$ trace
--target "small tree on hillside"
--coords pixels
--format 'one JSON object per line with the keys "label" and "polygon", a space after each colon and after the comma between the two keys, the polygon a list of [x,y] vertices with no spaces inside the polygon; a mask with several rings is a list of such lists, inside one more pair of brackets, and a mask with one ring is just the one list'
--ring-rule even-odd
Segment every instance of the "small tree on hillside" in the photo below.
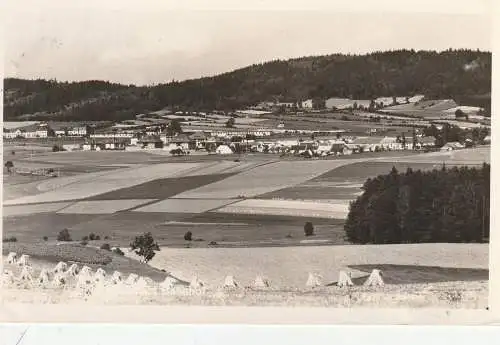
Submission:
{"label": "small tree on hillside", "polygon": [[155,242],[153,237],[151,233],[147,232],[140,236],[136,236],[134,241],[130,244],[130,248],[139,256],[143,258],[143,262],[147,263],[156,255],[155,251],[160,251],[159,245]]}
{"label": "small tree on hillside", "polygon": [[12,167],[13,169],[14,165],[12,161],[7,161],[5,164],[5,166],[7,170],[8,173],[10,174],[12,171]]}
{"label": "small tree on hillside", "polygon": [[305,236],[310,236],[314,235],[314,227],[312,223],[312,222],[307,221],[304,226],[304,230]]}
{"label": "small tree on hillside", "polygon": [[231,117],[231,118],[228,119],[226,123],[226,127],[229,128],[233,128],[235,124],[235,119]]}

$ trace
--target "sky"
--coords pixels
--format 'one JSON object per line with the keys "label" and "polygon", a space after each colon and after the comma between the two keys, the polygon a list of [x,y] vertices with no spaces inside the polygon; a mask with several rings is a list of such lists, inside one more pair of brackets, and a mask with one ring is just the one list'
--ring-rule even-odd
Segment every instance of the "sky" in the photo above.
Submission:
{"label": "sky", "polygon": [[307,8],[297,0],[289,0],[287,10],[282,6],[269,7],[256,0],[257,5],[244,7],[224,4],[224,0],[212,0],[211,7],[199,3],[190,6],[150,0],[137,2],[108,0],[99,5],[93,0],[82,1],[76,0],[16,0],[8,3],[4,12],[4,75],[8,77],[57,79],[71,81],[98,79],[128,84],[147,85],[219,74],[252,64],[277,59],[337,53],[364,53],[373,51],[406,48],[440,50],[451,48],[467,48],[491,51],[491,26],[489,1],[474,1],[474,6],[470,6],[471,1],[451,0],[421,0],[418,7],[411,8],[403,4],[416,2],[381,0],[375,2],[357,1],[352,5],[334,0],[320,5],[317,0],[310,0]]}

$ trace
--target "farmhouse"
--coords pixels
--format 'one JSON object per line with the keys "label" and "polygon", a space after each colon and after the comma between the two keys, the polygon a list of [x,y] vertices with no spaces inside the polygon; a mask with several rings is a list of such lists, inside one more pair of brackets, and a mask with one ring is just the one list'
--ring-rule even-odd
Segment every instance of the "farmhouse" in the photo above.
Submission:
{"label": "farmhouse", "polygon": [[195,150],[196,149],[201,149],[205,148],[206,141],[207,139],[207,135],[203,132],[195,132],[195,133],[190,136],[189,135],[190,142],[194,143]]}
{"label": "farmhouse", "polygon": [[138,144],[142,146],[143,149],[159,149],[163,148],[164,144],[162,140],[161,140],[159,136],[149,135],[148,135],[138,140]]}
{"label": "farmhouse", "polygon": [[417,138],[416,147],[419,148],[430,148],[435,147],[436,140],[435,137],[431,136],[425,136],[423,137]]}
{"label": "farmhouse", "polygon": [[48,135],[48,128],[46,124],[41,123],[39,124],[34,124],[10,130],[5,128],[4,129],[3,138],[15,138],[19,137],[26,138],[46,138]]}
{"label": "farmhouse", "polygon": [[130,142],[130,138],[92,138],[91,140],[87,140],[82,146],[82,150],[87,151],[115,150],[124,150]]}
{"label": "farmhouse", "polygon": [[373,151],[377,150],[381,148],[381,138],[379,137],[364,137],[360,138],[357,138],[347,145],[350,149],[358,151],[360,150],[367,151]]}
{"label": "farmhouse", "polygon": [[354,102],[352,100],[345,98],[330,98],[325,101],[325,107],[328,109],[344,109],[348,108],[352,106]]}
{"label": "farmhouse", "polygon": [[349,155],[353,153],[353,150],[348,147],[344,142],[337,142],[332,144],[330,152],[339,155]]}
{"label": "farmhouse", "polygon": [[194,149],[194,141],[192,145],[192,140],[185,134],[178,134],[178,135],[174,137],[169,140],[169,143],[174,144],[179,147],[186,150],[190,148],[190,146],[193,146]]}
{"label": "farmhouse", "polygon": [[397,140],[397,138],[393,137],[387,137],[387,136],[380,140],[380,148],[382,148],[386,150],[403,150],[404,148],[402,143]]}

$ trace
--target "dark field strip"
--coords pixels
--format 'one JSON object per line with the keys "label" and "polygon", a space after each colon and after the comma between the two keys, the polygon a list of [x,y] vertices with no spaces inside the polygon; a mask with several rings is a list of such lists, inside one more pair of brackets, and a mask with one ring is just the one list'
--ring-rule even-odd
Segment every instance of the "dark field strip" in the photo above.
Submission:
{"label": "dark field strip", "polygon": [[[476,281],[489,279],[489,269],[459,268],[452,268],[433,266],[401,265],[388,264],[375,264],[371,265],[349,265],[350,268],[362,271],[368,274],[374,269],[380,269],[383,273],[384,284],[414,284],[437,283],[456,281]],[[362,284],[366,277],[352,279],[355,284]]]}
{"label": "dark field strip", "polygon": [[213,183],[234,175],[234,173],[228,173],[224,174],[203,175],[160,179],[129,187],[94,196],[83,200],[107,200],[130,199],[165,199],[183,192],[187,190],[197,188],[207,184]]}
{"label": "dark field strip", "polygon": [[440,169],[441,165],[437,164],[425,163],[391,162],[368,161],[366,162],[359,162],[339,167],[315,178],[310,181],[334,181],[338,182],[340,178],[345,178],[346,181],[351,181],[354,179],[358,180],[360,179],[365,180],[368,178],[373,178],[379,175],[389,173],[393,166],[400,172],[405,172],[409,167],[415,171],[418,170],[425,170]]}
{"label": "dark field strip", "polygon": [[[58,233],[65,228],[70,229],[77,224],[86,222],[91,220],[97,218],[97,215],[81,214],[58,214],[54,212],[49,213],[41,213],[29,215],[7,217],[3,218],[3,236],[6,237],[15,236],[19,242],[27,242],[31,243],[36,242],[40,242],[44,236],[48,237],[50,242],[56,240]],[[73,240],[80,240],[82,236],[75,236],[71,233]]]}

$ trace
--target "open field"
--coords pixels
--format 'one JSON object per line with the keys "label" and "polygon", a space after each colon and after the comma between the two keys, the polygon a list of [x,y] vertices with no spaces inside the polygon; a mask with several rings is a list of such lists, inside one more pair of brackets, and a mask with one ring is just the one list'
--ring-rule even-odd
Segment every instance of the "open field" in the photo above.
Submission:
{"label": "open field", "polygon": [[56,212],[70,205],[72,203],[64,202],[59,202],[55,203],[49,203],[26,205],[20,205],[5,207],[3,207],[2,212],[2,217],[7,217],[27,215],[41,213],[45,213]]}
{"label": "open field", "polygon": [[7,205],[24,204],[46,202],[53,202],[69,200],[75,200],[87,198],[104,193],[132,186],[157,179],[175,175],[193,168],[197,167],[197,164],[173,164],[158,164],[143,166],[136,168],[127,168],[100,174],[97,178],[85,179],[85,181],[77,180],[76,183],[70,183],[55,190],[32,196],[23,197],[18,199],[10,200],[3,204]]}
{"label": "open field", "polygon": [[230,203],[234,202],[233,200],[221,199],[181,199],[171,198],[154,203],[135,209],[135,211],[140,212],[153,212],[190,213],[201,213],[205,212],[222,207]]}
{"label": "open field", "polygon": [[228,205],[213,211],[214,212],[228,213],[245,214],[257,214],[280,215],[296,216],[316,218],[328,218],[345,219],[347,215],[349,206],[348,202],[337,201],[331,202],[306,201],[290,200],[275,200],[249,199]]}
{"label": "open field", "polygon": [[[169,272],[180,279],[189,281],[194,273],[209,286],[222,285],[225,275],[232,275],[244,286],[249,286],[258,273],[268,278],[272,287],[305,287],[309,271],[322,274],[324,284],[330,284],[337,281],[340,269],[352,271],[354,279],[368,276],[373,267],[380,267],[388,284],[421,283],[432,283],[449,281],[488,280],[488,244],[448,244],[440,243],[433,244],[385,245],[369,245],[319,246],[275,248],[220,248],[216,250],[209,248],[165,248],[156,255],[150,263],[154,267],[168,267]],[[128,256],[134,257],[134,254],[125,249]]]}
{"label": "open field", "polygon": [[314,161],[299,161],[291,162],[283,161],[260,166],[253,169],[225,179],[221,181],[206,185],[177,195],[178,198],[207,199],[214,199],[250,197],[295,185],[313,178],[332,169],[333,169],[353,161],[333,160],[318,160]]}
{"label": "open field", "polygon": [[80,201],[70,205],[56,212],[58,213],[67,214],[111,214],[116,212],[130,209],[135,208],[144,204],[154,201],[154,199],[119,199],[117,200],[106,200],[84,201]]}
{"label": "open field", "polygon": [[[304,222],[311,219],[307,217],[271,215],[226,214],[209,212],[196,214],[159,212],[133,212],[127,211],[113,214],[79,214],[41,213],[26,215],[3,217],[4,237],[16,236],[19,243],[37,243],[41,241],[43,236],[48,236],[49,241],[55,241],[58,232],[67,227],[74,241],[77,241],[93,232],[101,236],[101,241],[95,241],[96,246],[106,242],[113,246],[127,246],[133,237],[140,233],[150,231],[161,246],[172,247],[183,247],[189,244],[183,238],[186,231],[192,231],[194,240],[189,245],[193,247],[207,247],[211,241],[217,242],[217,247],[266,246],[273,245],[277,246],[302,245],[301,241],[305,239],[303,228]],[[327,241],[326,244],[344,244],[343,220],[317,218],[313,220],[315,231],[314,239]],[[110,238],[104,241],[105,236]]]}
{"label": "open field", "polygon": [[358,307],[407,308],[434,308],[453,309],[457,308],[484,309],[488,304],[488,281],[469,282],[458,282],[447,283],[433,283],[422,289],[422,284],[388,285],[377,289],[358,286],[347,289],[341,289],[334,287],[323,287],[312,289],[282,289],[272,288],[263,290],[259,289],[239,289],[209,288],[198,291],[182,288],[166,293],[156,289],[137,294],[134,290],[130,291],[112,288],[89,298],[84,302],[81,297],[75,297],[71,290],[51,289],[23,290],[8,288],[2,289],[2,299],[7,302],[14,303],[62,303],[77,306],[83,303],[98,305],[133,305],[137,304],[161,306],[168,305],[199,306],[259,306],[316,307],[354,308]]}
{"label": "open field", "polygon": [[[189,243],[193,247],[207,247],[212,240],[219,246],[250,247],[309,245],[315,242],[304,242],[303,223],[310,220],[314,222],[317,244],[344,244],[342,225],[347,211],[347,203],[361,193],[360,187],[367,178],[386,173],[394,166],[402,172],[407,168],[428,170],[441,167],[443,159],[448,166],[474,160],[478,165],[489,158],[489,146],[468,150],[420,154],[401,152],[389,152],[372,156],[354,155],[348,159],[316,160],[291,160],[271,161],[272,155],[249,155],[241,162],[226,161],[218,157],[198,163],[173,163],[151,164],[51,179],[13,185],[5,184],[4,190],[11,195],[4,208],[4,236],[16,236],[20,242],[39,242],[44,235],[54,240],[60,230],[68,228],[76,241],[92,232],[111,237],[108,242],[116,245],[127,244],[138,232],[151,231],[163,246],[182,247],[188,244],[183,239],[184,232],[191,230],[196,238],[205,240]],[[139,200],[124,205],[113,200]],[[336,212],[332,203],[343,205]],[[120,164],[111,160],[107,165]],[[244,196],[256,199],[240,200]]]}
{"label": "open field", "polygon": [[[259,197],[266,199],[289,199],[302,200],[306,199],[319,200],[325,199],[330,200],[354,200],[361,191],[361,187],[367,179],[390,172],[393,166],[400,171],[406,171],[408,167],[417,170],[430,170],[441,167],[441,165],[433,164],[412,162],[404,163],[391,161],[389,162],[374,160],[375,161],[356,162],[338,167],[310,180],[294,186],[265,194]],[[408,158],[410,161],[414,155]]]}

